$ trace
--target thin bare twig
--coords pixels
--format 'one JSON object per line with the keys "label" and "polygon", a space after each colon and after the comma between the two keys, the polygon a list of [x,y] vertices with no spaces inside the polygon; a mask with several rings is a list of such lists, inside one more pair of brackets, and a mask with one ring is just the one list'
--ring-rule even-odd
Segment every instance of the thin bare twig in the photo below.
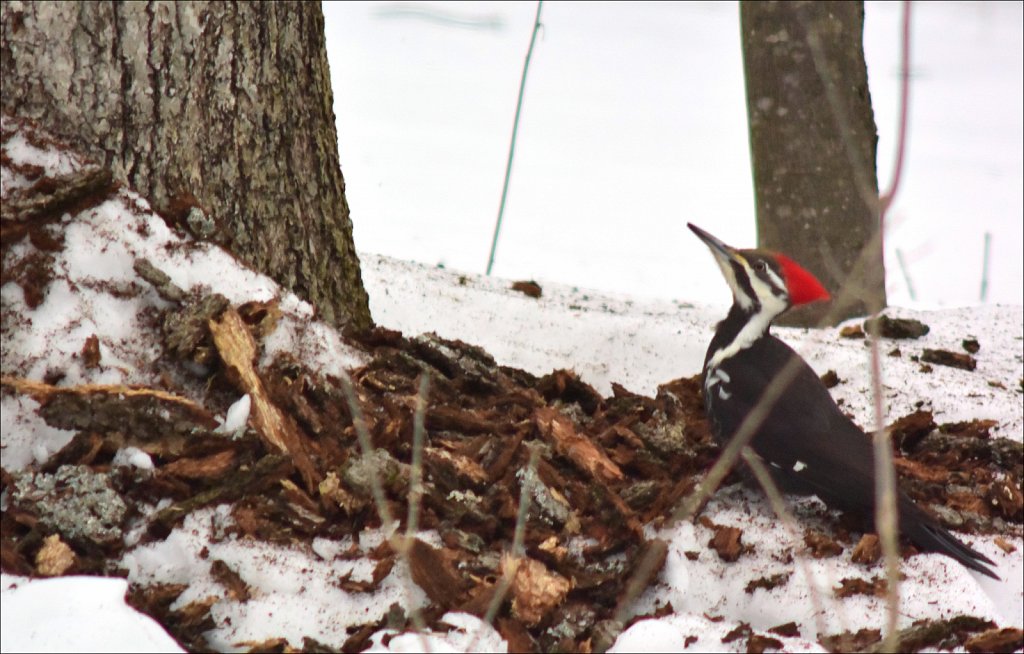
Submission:
{"label": "thin bare twig", "polygon": [[[781,492],[760,458],[749,446],[741,450],[741,456],[752,472],[768,498],[774,512],[782,522],[791,539],[799,542],[799,531],[794,517],[786,508],[784,499]],[[798,548],[794,548],[794,558],[803,573],[808,585],[817,631],[819,637],[827,633],[823,619],[823,605],[818,587],[807,560]],[[828,587],[833,587],[832,579],[829,579]]]}
{"label": "thin bare twig", "polygon": [[[898,534],[897,487],[890,437],[885,428],[881,374],[881,358],[879,345],[878,320],[868,324],[871,340],[870,350],[875,428],[873,439],[876,480],[876,524],[884,556],[887,582],[887,616],[883,651],[895,651],[899,643],[898,625],[900,598]],[[902,27],[900,93],[900,116],[898,129],[896,161],[890,186],[880,200],[879,233],[884,237],[886,213],[892,205],[900,184],[906,151],[909,108],[909,89],[911,4],[910,0],[903,0]]]}
{"label": "thin bare twig", "polygon": [[[425,412],[429,383],[429,373],[423,372],[420,377],[414,412],[410,483],[406,533],[405,538],[398,542],[397,535],[393,547],[411,572],[412,568],[410,554],[412,543],[418,530],[420,504],[423,492],[422,476],[422,453],[425,436]],[[429,643],[426,638],[426,625],[420,610],[416,607],[411,609],[410,616],[418,633],[422,651],[429,651]],[[411,589],[407,588],[407,596],[411,597]]]}
{"label": "thin bare twig", "polygon": [[880,228],[884,230],[884,217],[898,191],[902,177],[902,170],[906,152],[909,112],[910,42],[911,10],[912,6],[910,0],[903,0],[902,9],[901,56],[900,89],[900,109],[897,136],[897,144],[896,157],[891,181],[887,190],[881,197],[881,211]]}
{"label": "thin bare twig", "polygon": [[425,436],[425,411],[429,382],[429,373],[423,372],[420,378],[414,416],[409,501],[406,534],[407,538],[413,538],[418,530],[419,510],[423,492],[422,475],[422,453]]}
{"label": "thin bare twig", "polygon": [[[349,407],[354,427],[363,457],[369,457],[374,448],[371,437],[366,425],[354,386],[350,377],[342,371],[341,379],[343,391]],[[395,524],[379,477],[376,470],[371,467],[370,483],[372,497],[382,523],[382,528],[386,538],[390,538],[394,531]]]}
{"label": "thin bare twig", "polygon": [[[414,416],[413,470],[411,476],[409,515],[407,522],[407,534],[403,538],[397,531],[397,526],[391,513],[377,469],[369,465],[371,493],[375,506],[382,523],[382,530],[384,537],[411,574],[412,568],[409,552],[415,533],[414,523],[418,520],[418,502],[415,509],[411,498],[417,493],[416,485],[421,477],[422,461],[419,462],[420,471],[416,472],[417,436],[417,420]],[[355,388],[349,375],[342,370],[341,378],[342,388],[349,408],[363,458],[368,457],[374,449],[369,431],[366,425]],[[426,637],[426,624],[418,607],[412,607],[413,581],[406,580],[404,589],[410,605],[410,616],[419,638],[421,650],[425,652],[430,651],[430,644]],[[427,382],[427,374],[421,376],[416,404],[416,411],[420,427],[422,427],[422,409],[425,405]],[[418,431],[421,444],[423,439],[423,428]]]}
{"label": "thin bare twig", "polygon": [[[521,482],[520,498],[512,545],[510,554],[516,562],[524,556],[525,529],[529,511],[532,485],[540,453],[540,447],[531,447],[527,466]],[[493,622],[511,587],[515,574],[516,566],[511,566],[512,574],[503,573],[500,577],[493,596],[484,615],[483,620],[486,625],[493,626]],[[475,633],[466,649],[467,652],[475,651],[476,644],[482,634],[483,624]]]}

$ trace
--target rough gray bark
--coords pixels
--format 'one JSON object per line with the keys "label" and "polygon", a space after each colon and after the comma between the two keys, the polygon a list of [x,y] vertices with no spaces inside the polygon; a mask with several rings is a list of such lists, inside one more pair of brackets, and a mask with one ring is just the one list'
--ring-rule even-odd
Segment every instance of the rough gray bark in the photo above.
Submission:
{"label": "rough gray bark", "polygon": [[149,198],[153,207],[175,217],[198,205],[216,225],[214,238],[249,264],[316,305],[323,320],[362,331],[372,324],[352,238],[352,229],[339,162],[322,13],[318,3],[26,2],[2,2],[2,107],[5,112],[28,118],[108,164],[116,178]]}
{"label": "rough gray bark", "polygon": [[832,324],[846,318],[880,310],[886,303],[880,234],[876,157],[877,135],[870,98],[862,43],[864,14],[863,2],[741,2],[741,22],[759,246],[785,253],[818,276],[836,299],[833,305],[813,305],[789,312],[782,323],[799,325]]}

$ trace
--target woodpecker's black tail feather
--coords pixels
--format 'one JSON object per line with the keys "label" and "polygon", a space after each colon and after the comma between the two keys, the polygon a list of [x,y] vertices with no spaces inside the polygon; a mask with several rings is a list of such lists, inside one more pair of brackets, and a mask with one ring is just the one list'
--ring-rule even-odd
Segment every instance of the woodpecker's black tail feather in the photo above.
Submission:
{"label": "woodpecker's black tail feather", "polygon": [[901,530],[913,543],[923,550],[943,554],[952,558],[964,566],[997,580],[1001,579],[987,566],[996,566],[994,562],[979,552],[963,543],[943,527],[924,515],[916,506],[907,511],[905,506],[903,512]]}

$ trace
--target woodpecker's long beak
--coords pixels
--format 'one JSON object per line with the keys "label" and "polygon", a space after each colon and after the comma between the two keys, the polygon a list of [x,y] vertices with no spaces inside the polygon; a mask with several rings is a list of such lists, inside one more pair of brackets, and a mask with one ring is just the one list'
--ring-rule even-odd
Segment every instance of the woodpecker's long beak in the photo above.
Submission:
{"label": "woodpecker's long beak", "polygon": [[720,264],[724,264],[731,260],[735,261],[737,258],[737,251],[709,233],[691,223],[686,224],[711,250]]}

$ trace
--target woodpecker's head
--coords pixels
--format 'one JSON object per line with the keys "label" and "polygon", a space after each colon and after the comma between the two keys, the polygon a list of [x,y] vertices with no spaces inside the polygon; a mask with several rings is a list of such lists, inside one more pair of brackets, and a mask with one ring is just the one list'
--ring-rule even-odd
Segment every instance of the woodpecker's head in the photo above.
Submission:
{"label": "woodpecker's head", "polygon": [[830,296],[821,283],[809,272],[784,255],[757,249],[738,250],[727,245],[715,237],[692,224],[687,226],[709,247],[733,293],[734,303],[747,313],[765,313],[771,319],[792,307],[820,300],[828,300]]}

